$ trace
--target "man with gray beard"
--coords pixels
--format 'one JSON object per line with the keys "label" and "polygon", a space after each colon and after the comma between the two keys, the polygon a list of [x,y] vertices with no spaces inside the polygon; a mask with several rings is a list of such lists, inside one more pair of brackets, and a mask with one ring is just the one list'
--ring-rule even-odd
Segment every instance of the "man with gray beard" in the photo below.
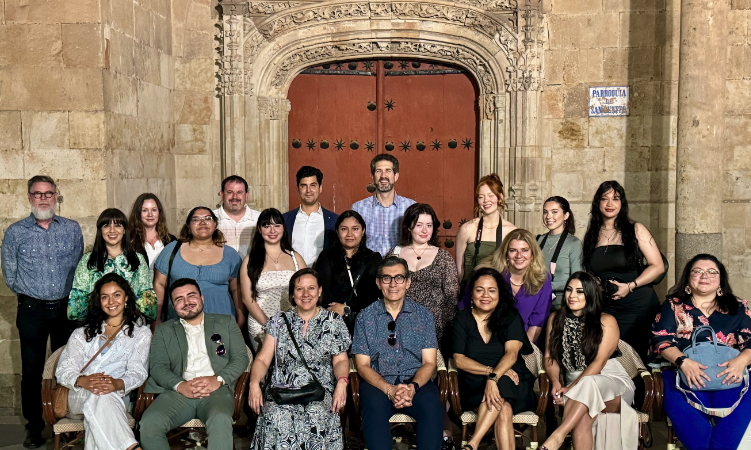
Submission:
{"label": "man with gray beard", "polygon": [[26,421],[27,436],[23,444],[25,448],[40,448],[44,443],[41,434],[45,426],[42,414],[41,386],[48,338],[53,352],[66,343],[74,327],[67,317],[68,296],[71,289],[74,273],[83,252],[83,236],[78,222],[55,215],[58,192],[54,180],[48,176],[36,175],[27,182],[27,195],[32,211],[29,217],[10,225],[6,231],[0,249],[0,256],[5,283],[18,298],[18,310],[16,323],[19,333],[21,348],[22,374],[21,386],[23,415]]}

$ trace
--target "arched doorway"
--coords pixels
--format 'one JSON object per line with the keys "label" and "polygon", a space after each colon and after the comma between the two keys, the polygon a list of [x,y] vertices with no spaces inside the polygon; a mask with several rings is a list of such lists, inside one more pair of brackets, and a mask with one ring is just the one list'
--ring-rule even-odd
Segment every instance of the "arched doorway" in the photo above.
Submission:
{"label": "arched doorway", "polygon": [[458,67],[442,63],[420,60],[364,60],[319,65],[308,68],[294,79],[287,94],[291,107],[288,132],[289,206],[299,205],[295,175],[302,165],[316,166],[324,172],[323,191],[320,200],[324,207],[339,213],[350,208],[353,203],[372,194],[366,189],[371,182],[370,161],[378,153],[391,153],[400,160],[400,176],[396,189],[399,194],[433,206],[443,225],[440,230],[441,243],[452,252],[460,222],[472,216],[473,192],[478,172],[478,156],[477,145],[479,126],[478,89],[466,72]]}

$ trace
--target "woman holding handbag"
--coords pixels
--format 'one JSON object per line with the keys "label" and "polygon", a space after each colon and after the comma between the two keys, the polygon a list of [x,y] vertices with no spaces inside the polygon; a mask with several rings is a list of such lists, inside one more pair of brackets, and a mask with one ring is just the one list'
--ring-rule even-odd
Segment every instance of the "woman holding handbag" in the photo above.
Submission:
{"label": "woman holding handbag", "polygon": [[[723,264],[713,255],[699,253],[686,264],[681,277],[671,290],[652,327],[651,356],[673,363],[678,370],[663,370],[665,412],[671,420],[678,438],[688,450],[709,449],[737,449],[751,420],[751,395],[744,395],[748,385],[747,367],[751,362],[751,312],[746,301],[735,297],[729,284],[727,272]],[[684,353],[694,340],[706,343],[711,334],[697,328],[709,325],[714,332],[718,342],[736,350],[736,356],[711,367],[688,357]],[[680,375],[681,380],[678,386],[676,380]],[[681,389],[693,392],[684,394]]]}
{"label": "woman holding handbag", "polygon": [[108,273],[98,280],[89,299],[89,305],[83,326],[74,331],[60,357],[55,376],[58,382],[68,389],[68,407],[71,414],[84,414],[85,448],[101,450],[130,450],[138,447],[126,413],[130,392],[140,387],[148,378],[148,357],[152,335],[144,317],[137,307],[135,294],[127,281],[116,273]]}
{"label": "woman holding handbag", "polygon": [[[284,450],[323,449],[339,450],[343,448],[341,421],[338,413],[346,403],[349,368],[347,352],[352,340],[340,315],[319,306],[322,292],[317,271],[306,267],[296,272],[289,281],[289,295],[296,307],[288,311],[276,313],[264,326],[266,336],[251,369],[248,405],[259,415],[251,450],[271,449]],[[260,384],[270,370],[272,370],[265,387],[265,396]]]}

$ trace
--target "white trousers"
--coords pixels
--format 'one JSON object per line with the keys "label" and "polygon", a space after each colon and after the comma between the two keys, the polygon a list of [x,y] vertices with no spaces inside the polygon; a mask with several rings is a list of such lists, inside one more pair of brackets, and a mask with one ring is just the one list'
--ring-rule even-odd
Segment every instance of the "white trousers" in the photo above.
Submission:
{"label": "white trousers", "polygon": [[104,395],[95,395],[84,389],[77,393],[71,390],[68,397],[70,414],[83,415],[85,431],[85,450],[125,450],[137,443],[132,430],[129,426],[125,399],[118,393],[112,393]]}

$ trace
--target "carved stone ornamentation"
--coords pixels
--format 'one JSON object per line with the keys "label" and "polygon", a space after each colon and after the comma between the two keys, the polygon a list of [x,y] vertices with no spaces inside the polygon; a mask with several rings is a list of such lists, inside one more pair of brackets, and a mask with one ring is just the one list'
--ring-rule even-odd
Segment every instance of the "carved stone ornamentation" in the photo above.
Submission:
{"label": "carved stone ornamentation", "polygon": [[370,8],[368,3],[343,3],[345,4],[330,5],[322,7],[315,7],[299,11],[290,12],[279,17],[275,17],[269,21],[262,23],[259,27],[259,31],[266,39],[271,39],[293,28],[311,23],[342,19],[352,18],[369,17],[370,13]]}
{"label": "carved stone ornamentation", "polygon": [[222,9],[222,13],[224,16],[237,15],[241,16],[248,13],[248,0],[219,0],[219,5]]}
{"label": "carved stone ornamentation", "polygon": [[302,4],[301,2],[281,1],[277,2],[271,1],[261,1],[257,2],[249,2],[248,13],[252,15],[270,15]]}
{"label": "carved stone ornamentation", "polygon": [[524,32],[519,51],[515,52],[508,52],[507,57],[509,62],[508,73],[506,81],[508,91],[538,90],[542,88],[542,63],[543,41],[547,28],[547,21],[540,10],[532,6],[530,0],[526,0],[526,4],[522,8],[520,16],[520,29]]}
{"label": "carved stone ornamentation", "polygon": [[[245,85],[243,65],[244,65],[244,60],[242,52],[241,37],[243,31],[242,22],[242,16],[233,14],[228,16],[224,15],[221,34],[223,37],[223,44],[220,57],[218,62],[219,66],[218,74],[220,79],[218,83],[218,89],[221,94],[226,95],[245,94]],[[239,11],[240,9],[235,8],[231,11]],[[223,7],[227,5],[222,2]]]}
{"label": "carved stone ornamentation", "polygon": [[262,118],[267,118],[271,120],[279,120],[286,119],[291,109],[291,102],[287,99],[271,97],[258,97],[258,110]]}
{"label": "carved stone ornamentation", "polygon": [[404,3],[391,3],[393,17],[398,18],[405,18],[442,19],[451,22],[455,22],[464,24],[468,9],[438,4],[406,2]]}

